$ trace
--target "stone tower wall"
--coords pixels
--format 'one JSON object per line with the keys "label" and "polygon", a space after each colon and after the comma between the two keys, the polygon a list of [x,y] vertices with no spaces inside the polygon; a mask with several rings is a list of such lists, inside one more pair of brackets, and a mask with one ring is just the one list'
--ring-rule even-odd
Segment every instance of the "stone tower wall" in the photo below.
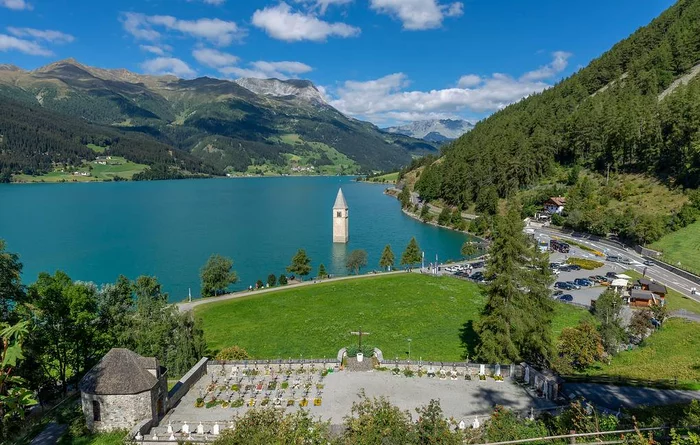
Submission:
{"label": "stone tower wall", "polygon": [[[349,239],[349,218],[348,209],[339,209],[333,208],[333,243],[347,243]],[[341,216],[338,216],[339,212]]]}

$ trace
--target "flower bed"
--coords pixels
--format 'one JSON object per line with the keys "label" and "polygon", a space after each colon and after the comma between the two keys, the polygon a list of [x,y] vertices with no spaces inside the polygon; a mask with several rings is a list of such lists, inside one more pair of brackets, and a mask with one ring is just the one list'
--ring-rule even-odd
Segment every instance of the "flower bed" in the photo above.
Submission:
{"label": "flower bed", "polygon": [[287,399],[287,406],[290,407],[294,405],[295,401],[293,399],[289,399],[288,401]]}
{"label": "flower bed", "polygon": [[233,408],[238,408],[243,406],[244,404],[244,400],[241,398],[240,398],[233,401],[232,401],[230,406]]}
{"label": "flower bed", "polygon": [[203,399],[201,398],[197,398],[195,403],[195,407],[198,408],[200,408],[204,407],[205,403]]}
{"label": "flower bed", "polygon": [[315,405],[313,406],[321,406],[322,400],[321,398],[314,398],[313,404]]}
{"label": "flower bed", "polygon": [[305,398],[303,398],[299,403],[299,404],[301,407],[305,407],[308,406],[308,400]]}
{"label": "flower bed", "polygon": [[281,383],[281,389],[284,390],[288,388],[289,387],[289,383],[286,381]]}
{"label": "flower bed", "polygon": [[240,391],[240,385],[238,384],[234,384],[231,386],[231,390],[236,392]]}

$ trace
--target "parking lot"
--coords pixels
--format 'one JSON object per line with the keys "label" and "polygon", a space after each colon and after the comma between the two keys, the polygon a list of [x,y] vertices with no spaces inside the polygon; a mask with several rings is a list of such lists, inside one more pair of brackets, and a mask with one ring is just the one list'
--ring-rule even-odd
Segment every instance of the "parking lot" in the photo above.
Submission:
{"label": "parking lot", "polygon": [[[571,246],[570,252],[566,254],[558,252],[550,252],[550,262],[565,264],[569,258],[574,257],[589,259],[599,261],[605,263],[602,267],[592,270],[564,271],[558,274],[554,282],[564,281],[573,281],[578,278],[586,278],[597,275],[604,276],[609,272],[622,273],[627,269],[627,265],[605,262],[603,258],[598,257],[575,246]],[[602,292],[607,288],[602,285],[595,285],[590,287],[581,286],[581,289],[563,290],[563,294],[570,294],[574,299],[570,303],[590,307],[591,301],[597,299]],[[473,268],[468,274],[466,270],[462,271],[448,270],[446,266],[442,266],[440,273],[448,274],[452,274],[464,279],[484,271],[483,267]],[[553,293],[560,289],[555,289],[553,283],[551,287]]]}

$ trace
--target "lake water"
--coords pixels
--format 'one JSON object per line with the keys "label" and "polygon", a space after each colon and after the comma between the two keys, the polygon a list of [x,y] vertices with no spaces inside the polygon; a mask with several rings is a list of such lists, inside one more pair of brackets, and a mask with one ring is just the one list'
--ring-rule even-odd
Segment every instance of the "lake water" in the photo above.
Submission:
{"label": "lake water", "polygon": [[[281,274],[298,248],[304,248],[312,260],[313,274],[323,262],[330,274],[345,274],[345,257],[350,250],[362,248],[368,252],[368,264],[365,271],[379,268],[378,263],[383,247],[390,243],[398,263],[401,254],[412,236],[416,237],[429,262],[438,254],[440,259],[457,258],[466,235],[420,223],[404,215],[397,200],[382,193],[387,186],[355,182],[349,177],[284,177],[107,183],[0,185],[0,238],[7,240],[9,251],[18,253],[24,265],[24,283],[32,283],[41,271],[63,270],[74,279],[101,283],[114,282],[120,273],[132,278],[142,275],[156,275],[173,301],[184,299],[191,287],[193,296],[199,295],[199,269],[213,252],[232,257],[240,281],[232,289],[246,288],[271,273]],[[349,207],[350,242],[346,245],[332,244],[332,204],[341,185]]]}

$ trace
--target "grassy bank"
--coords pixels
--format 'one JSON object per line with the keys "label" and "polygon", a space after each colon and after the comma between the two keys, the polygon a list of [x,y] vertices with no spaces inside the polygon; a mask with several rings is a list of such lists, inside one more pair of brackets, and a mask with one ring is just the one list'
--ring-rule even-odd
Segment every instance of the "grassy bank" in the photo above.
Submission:
{"label": "grassy bank", "polygon": [[642,346],[630,351],[624,351],[613,357],[610,364],[596,364],[581,374],[592,377],[609,377],[612,382],[625,383],[655,384],[691,389],[700,389],[700,328],[700,324],[679,319],[671,319],[664,323],[663,327],[643,342]]}
{"label": "grassy bank", "polygon": [[[357,342],[357,337],[349,332],[361,329],[370,333],[362,341],[381,348],[386,358],[407,358],[408,346],[407,338],[411,338],[411,357],[415,359],[454,361],[464,360],[465,345],[472,349],[476,341],[472,323],[477,320],[486,300],[481,287],[473,283],[449,277],[438,278],[416,274],[400,274],[339,282],[332,282],[204,305],[195,309],[196,315],[202,319],[206,341],[212,352],[231,345],[243,346],[254,358],[323,357],[334,357],[340,348]],[[581,318],[589,316],[585,310],[566,305],[558,305],[553,330],[558,334],[563,327],[577,324]]]}
{"label": "grassy bank", "polygon": [[650,248],[662,252],[664,261],[674,265],[680,264],[682,268],[700,275],[700,221],[698,221],[684,228],[666,235],[651,245]]}
{"label": "grassy bank", "polygon": [[[84,164],[80,167],[58,169],[44,175],[35,176],[22,174],[13,176],[13,181],[26,183],[31,182],[61,183],[66,182],[91,182],[110,181],[117,177],[122,179],[129,180],[137,173],[142,172],[148,166],[131,162],[122,157],[112,156],[110,160],[104,161],[104,165],[96,161]],[[73,174],[77,172],[88,173],[91,176],[84,176]]]}

